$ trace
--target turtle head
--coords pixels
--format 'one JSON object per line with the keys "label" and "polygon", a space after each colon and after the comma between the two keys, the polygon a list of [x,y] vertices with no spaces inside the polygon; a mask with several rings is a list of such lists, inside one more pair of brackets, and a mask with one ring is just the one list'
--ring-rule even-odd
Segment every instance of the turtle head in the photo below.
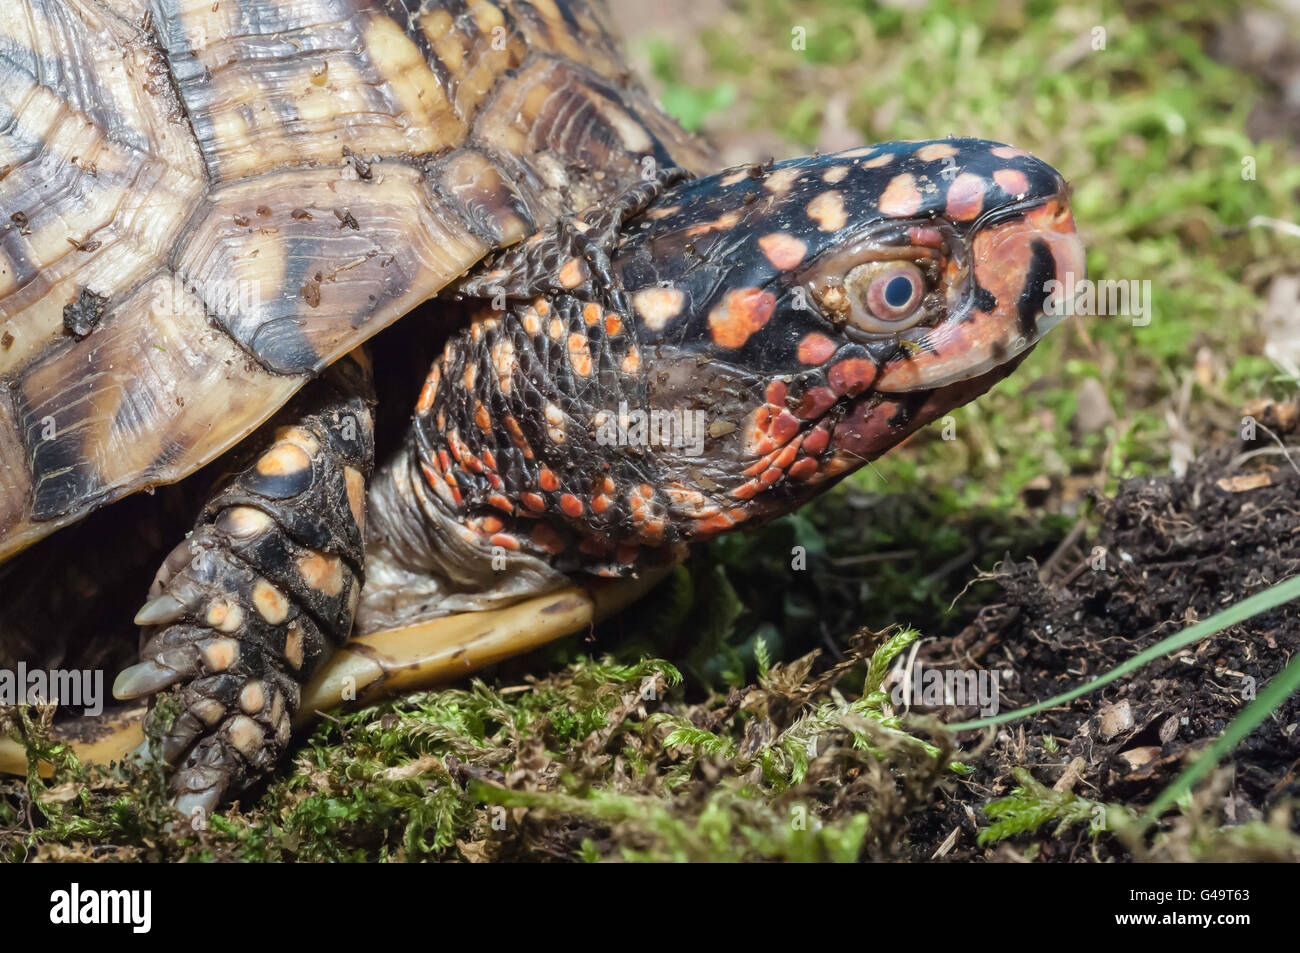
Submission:
{"label": "turtle head", "polygon": [[973,399],[1010,372],[1069,309],[1060,291],[1084,275],[1084,253],[1070,213],[1066,180],[1048,164],[1013,147],[980,139],[952,139],[898,143],[726,172],[672,188],[641,216],[628,223],[614,262],[638,322],[640,341],[654,351],[651,405],[710,407],[709,446],[698,458],[678,461],[681,469],[727,490],[732,522],[788,511],[812,493],[895,445],[914,430]]}

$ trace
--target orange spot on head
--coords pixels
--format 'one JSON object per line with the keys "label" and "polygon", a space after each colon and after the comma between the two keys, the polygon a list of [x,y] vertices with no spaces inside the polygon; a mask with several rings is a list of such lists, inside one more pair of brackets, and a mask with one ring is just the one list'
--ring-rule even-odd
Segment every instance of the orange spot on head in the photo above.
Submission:
{"label": "orange spot on head", "polygon": [[1016,196],[1027,194],[1029,190],[1029,183],[1025,174],[1019,170],[1011,169],[1001,169],[993,172],[993,178],[1007,195]]}
{"label": "orange spot on head", "polygon": [[770,172],[764,176],[763,187],[777,195],[782,195],[791,188],[794,183],[799,177],[801,171],[794,167],[789,167]]}
{"label": "orange spot on head", "polygon": [[819,230],[828,232],[840,230],[847,222],[848,217],[844,206],[842,193],[837,190],[829,190],[814,197],[808,204],[806,210],[807,214],[818,226]]}
{"label": "orange spot on head", "polygon": [[644,322],[646,326],[655,331],[662,330],[667,323],[680,314],[685,302],[685,293],[675,288],[655,288],[643,289],[633,294],[632,299],[633,306]]}
{"label": "orange spot on head", "polygon": [[788,270],[797,267],[803,260],[807,252],[807,246],[803,241],[787,233],[775,232],[763,236],[758,239],[758,245],[773,266],[782,270]]}
{"label": "orange spot on head", "polygon": [[860,358],[850,358],[839,362],[832,367],[828,375],[828,381],[834,393],[840,396],[855,396],[868,388],[874,382],[877,372],[876,365],[871,361]]}
{"label": "orange spot on head", "polygon": [[992,155],[1004,159],[1009,159],[1028,156],[1029,154],[1022,150],[1009,146],[995,146],[990,150]]}
{"label": "orange spot on head", "polygon": [[775,299],[773,295],[757,288],[745,288],[728,292],[719,306],[710,313],[708,321],[713,339],[719,346],[732,349],[742,347],[749,338],[766,324],[774,311]]}
{"label": "orange spot on head", "polygon": [[610,336],[617,335],[621,330],[621,318],[616,314],[611,313],[605,316],[604,326],[606,334]]}
{"label": "orange spot on head", "polygon": [[864,168],[878,168],[887,165],[894,160],[894,153],[883,153],[873,158],[865,160],[861,163]]}
{"label": "orange spot on head", "polygon": [[813,365],[821,364],[835,352],[836,346],[831,339],[821,333],[810,333],[801,340],[798,347],[798,358],[801,363]]}
{"label": "orange spot on head", "polygon": [[571,518],[576,518],[581,516],[584,511],[584,507],[581,501],[575,496],[571,494],[563,494],[560,499],[560,505],[563,512]]}
{"label": "orange spot on head", "polygon": [[922,203],[922,195],[916,184],[915,178],[908,172],[896,176],[888,183],[881,196],[879,203],[879,209],[882,214],[894,217],[904,217],[916,214]]}
{"label": "orange spot on head", "polygon": [[595,325],[600,319],[601,314],[599,306],[593,303],[584,304],[583,313],[584,322],[589,326]]}
{"label": "orange spot on head", "polygon": [[958,151],[955,147],[948,143],[932,143],[917,149],[916,156],[923,161],[937,161],[955,156]]}
{"label": "orange spot on head", "polygon": [[559,483],[558,479],[555,474],[551,470],[544,468],[539,475],[539,484],[543,490],[552,491],[558,489]]}
{"label": "orange spot on head", "polygon": [[713,221],[692,226],[686,230],[686,236],[694,237],[716,231],[725,231],[734,227],[740,220],[740,213],[733,210],[723,214]]}
{"label": "orange spot on head", "polygon": [[956,221],[968,221],[974,219],[982,211],[985,188],[983,177],[973,173],[962,173],[953,180],[948,192],[946,210],[948,217]]}

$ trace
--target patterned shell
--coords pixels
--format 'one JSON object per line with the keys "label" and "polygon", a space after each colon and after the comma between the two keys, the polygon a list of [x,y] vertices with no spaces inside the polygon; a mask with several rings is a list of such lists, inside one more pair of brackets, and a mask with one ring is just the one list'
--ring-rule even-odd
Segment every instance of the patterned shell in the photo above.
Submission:
{"label": "patterned shell", "polygon": [[325,366],[442,289],[490,252],[522,239],[559,214],[577,212],[636,181],[648,160],[699,170],[708,159],[631,81],[596,0],[4,0],[0,14],[0,560],[95,508],[142,488],[177,481],[239,442]]}

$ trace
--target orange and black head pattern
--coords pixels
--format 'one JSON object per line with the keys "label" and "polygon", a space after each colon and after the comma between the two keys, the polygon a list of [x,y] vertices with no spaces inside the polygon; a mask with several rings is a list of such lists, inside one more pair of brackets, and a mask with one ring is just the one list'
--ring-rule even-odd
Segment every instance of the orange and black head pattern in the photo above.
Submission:
{"label": "orange and black head pattern", "polygon": [[[1012,369],[1059,319],[1051,293],[1069,272],[1081,279],[1085,266],[1062,176],[1046,163],[1016,148],[983,139],[950,139],[894,143],[734,171],[677,186],[631,224],[613,262],[639,326],[641,341],[662,378],[650,401],[686,401],[708,390],[711,377],[725,393],[747,387],[756,397],[731,450],[746,479],[731,492],[754,504],[733,514],[748,519],[760,499],[787,509],[801,487],[825,482],[886,451],[914,429],[983,392]],[[674,364],[693,368],[685,374],[667,374]]]}
{"label": "orange and black head pattern", "polygon": [[534,553],[561,567],[629,572],[653,550],[712,536],[789,510],[935,418],[974,398],[1012,370],[1057,319],[1053,288],[1085,270],[1061,175],[1045,163],[1011,146],[956,138],[886,145],[726,172],[692,181],[646,185],[621,204],[538,234],[463,286],[469,296],[502,298],[448,344],[417,405],[418,452],[433,501],[451,513],[468,542]]}

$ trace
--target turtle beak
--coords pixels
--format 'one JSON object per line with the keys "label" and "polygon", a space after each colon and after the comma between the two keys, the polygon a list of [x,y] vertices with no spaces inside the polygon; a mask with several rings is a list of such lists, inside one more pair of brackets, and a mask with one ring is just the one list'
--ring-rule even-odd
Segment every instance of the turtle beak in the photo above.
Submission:
{"label": "turtle beak", "polygon": [[887,364],[874,386],[878,392],[895,393],[937,389],[983,376],[1026,353],[1048,331],[1072,312],[1070,293],[1086,273],[1085,256],[1063,188],[1054,196],[998,210],[975,229],[969,242],[974,287],[966,303],[917,341],[910,356]]}

